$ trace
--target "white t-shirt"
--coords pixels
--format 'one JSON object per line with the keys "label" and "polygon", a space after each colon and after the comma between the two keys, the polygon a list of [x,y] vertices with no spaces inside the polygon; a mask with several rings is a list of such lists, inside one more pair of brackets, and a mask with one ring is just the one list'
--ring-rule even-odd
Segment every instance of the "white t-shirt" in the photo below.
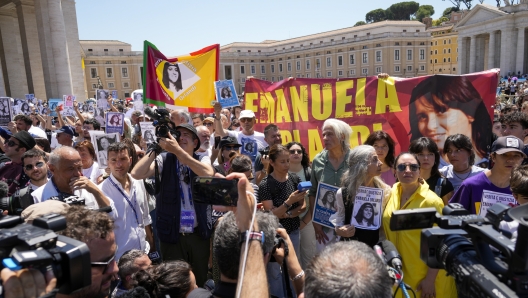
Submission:
{"label": "white t-shirt", "polygon": [[56,135],[58,134],[56,133],[52,133],[51,141],[50,146],[51,149],[53,150],[57,148],[60,148],[62,145],[58,143]]}
{"label": "white t-shirt", "polygon": [[449,179],[454,188],[454,192],[456,192],[461,185],[463,181],[483,171],[485,171],[485,169],[473,165],[470,172],[462,174],[457,174],[453,172],[453,165],[448,165],[438,170],[445,177]]}
{"label": "white t-shirt", "polygon": [[102,175],[104,175],[105,171],[104,169],[100,169],[98,163],[95,161],[94,161],[91,167],[87,169],[82,169],[83,176],[88,177],[93,183],[98,184],[96,179]]}
{"label": "white t-shirt", "polygon": [[249,156],[254,164],[258,150],[265,149],[268,145],[266,141],[265,142],[265,137],[263,133],[254,131],[253,135],[246,135],[239,131],[228,131],[229,136],[237,138],[238,143],[242,145],[240,148],[240,153]]}

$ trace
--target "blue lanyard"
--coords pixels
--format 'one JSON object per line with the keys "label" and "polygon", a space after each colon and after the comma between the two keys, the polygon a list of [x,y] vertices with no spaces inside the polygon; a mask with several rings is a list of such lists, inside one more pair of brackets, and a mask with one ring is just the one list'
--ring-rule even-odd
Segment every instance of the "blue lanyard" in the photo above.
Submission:
{"label": "blue lanyard", "polygon": [[57,196],[71,195],[75,195],[72,193],[73,194],[68,194],[60,191],[56,185],[55,184],[53,180],[53,175],[52,178],[50,180],[52,184],[56,190],[57,194]]}
{"label": "blue lanyard", "polygon": [[[184,194],[182,186],[182,181],[179,176],[178,177],[179,182],[180,196],[181,200],[185,200]],[[191,207],[193,206],[193,202],[191,193],[190,184],[189,185],[188,191],[189,197],[189,203]],[[176,164],[178,172],[178,175],[180,174],[180,164],[178,160],[176,160]],[[190,179],[190,175],[188,167],[185,166],[188,173]]]}
{"label": "blue lanyard", "polygon": [[[128,197],[118,186],[112,179],[113,178],[109,177],[109,180],[114,187],[123,195],[125,199],[132,209],[134,213],[137,224],[140,225],[138,218],[138,216],[135,208],[131,201],[130,201]],[[134,197],[133,195],[135,205],[137,205],[136,195],[134,192]],[[132,189],[131,187],[131,191],[133,191]]]}

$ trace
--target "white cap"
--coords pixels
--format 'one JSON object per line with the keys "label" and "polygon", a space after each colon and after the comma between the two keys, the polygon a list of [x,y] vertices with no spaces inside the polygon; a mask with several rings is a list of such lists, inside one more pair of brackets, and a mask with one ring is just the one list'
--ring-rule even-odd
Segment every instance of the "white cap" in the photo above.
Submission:
{"label": "white cap", "polygon": [[256,118],[254,112],[251,110],[242,110],[240,114],[239,119],[244,118]]}

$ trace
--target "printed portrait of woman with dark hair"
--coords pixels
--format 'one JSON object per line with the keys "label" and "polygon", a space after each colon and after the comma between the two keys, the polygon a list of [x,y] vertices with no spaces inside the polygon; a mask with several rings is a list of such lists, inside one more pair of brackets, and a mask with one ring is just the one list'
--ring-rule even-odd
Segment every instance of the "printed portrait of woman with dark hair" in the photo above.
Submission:
{"label": "printed portrait of woman with dark hair", "polygon": [[174,99],[178,93],[182,90],[182,78],[180,68],[177,64],[172,64],[168,62],[164,64],[162,81],[166,89],[170,90],[173,94]]}
{"label": "printed portrait of woman with dark hair", "polygon": [[467,77],[461,76],[441,76],[437,75],[428,78],[419,83],[412,91],[409,108],[410,141],[423,137],[431,138],[437,145],[444,160],[445,154],[443,153],[444,143],[447,137],[458,133],[463,134],[471,138],[479,160],[486,156],[490,142],[492,123],[483,100],[478,92]]}

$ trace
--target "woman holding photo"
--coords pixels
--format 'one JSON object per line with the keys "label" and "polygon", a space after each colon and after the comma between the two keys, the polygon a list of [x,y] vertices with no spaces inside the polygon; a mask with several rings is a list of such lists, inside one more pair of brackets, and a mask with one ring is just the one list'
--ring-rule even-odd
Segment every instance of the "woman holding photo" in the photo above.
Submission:
{"label": "woman holding photo", "polygon": [[[360,186],[382,189],[384,197],[383,198],[382,208],[384,207],[390,195],[391,190],[389,186],[382,181],[380,177],[382,164],[376,153],[375,148],[369,145],[360,145],[351,150],[348,161],[347,169],[341,180],[341,187],[337,192],[336,196],[337,200],[337,212],[330,217],[330,221],[334,224],[336,235],[341,237],[341,241],[357,240],[363,242],[372,247],[381,240],[386,239],[382,227],[375,230],[369,230],[357,228],[352,224],[353,218],[353,211],[355,202],[355,198]],[[369,217],[362,213],[366,207],[367,203],[363,203],[357,215],[361,214],[359,222],[356,214],[356,220],[359,224],[366,218],[369,223]],[[374,214],[374,207],[369,202],[371,209],[371,219],[373,224]]]}
{"label": "woman holding photo", "polygon": [[[391,194],[383,214],[382,222],[388,240],[392,242],[400,254],[404,265],[403,270],[406,284],[416,291],[416,297],[457,297],[457,293],[455,283],[453,277],[447,275],[445,271],[430,268],[419,258],[420,252],[421,230],[418,229],[392,232],[390,228],[390,221],[394,211],[421,208],[434,207],[440,215],[444,206],[443,202],[429,187],[420,177],[420,162],[416,155],[405,152],[396,157],[395,164],[396,174],[399,182],[395,183],[392,189]],[[403,297],[402,291],[399,291],[398,297]]]}

